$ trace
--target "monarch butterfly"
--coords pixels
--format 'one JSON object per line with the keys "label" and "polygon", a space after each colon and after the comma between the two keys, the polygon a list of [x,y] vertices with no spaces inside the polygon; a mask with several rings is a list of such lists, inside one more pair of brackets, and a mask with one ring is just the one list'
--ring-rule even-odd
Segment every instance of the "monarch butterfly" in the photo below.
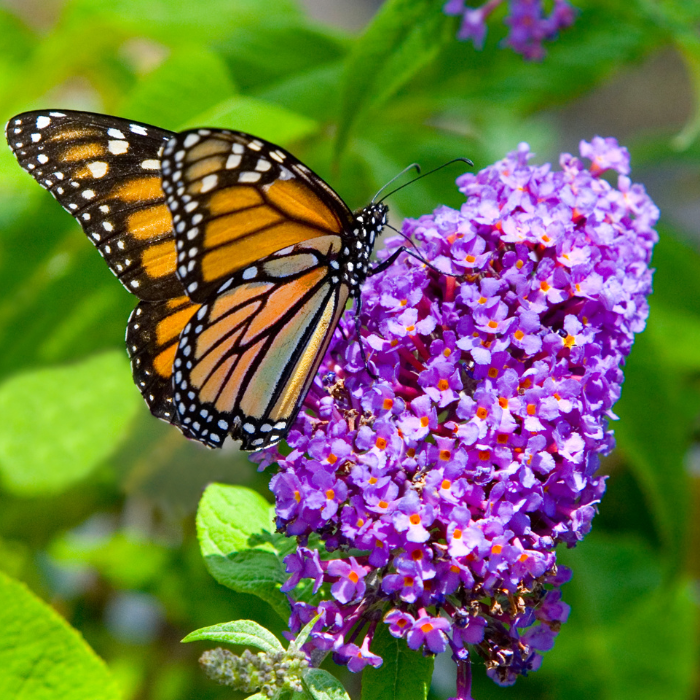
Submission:
{"label": "monarch butterfly", "polygon": [[196,129],[177,133],[115,117],[82,112],[46,110],[21,113],[8,122],[5,136],[19,163],[75,217],[121,283],[140,300],[127,322],[126,341],[135,381],[152,413],[178,427],[186,437],[219,448],[227,435],[240,440],[244,450],[257,450],[281,441],[295,419],[349,298],[357,299],[364,279],[389,265],[403,249],[372,269],[369,262],[375,240],[387,222],[388,207],[380,201],[353,213],[329,185],[286,150],[260,138],[234,130]]}

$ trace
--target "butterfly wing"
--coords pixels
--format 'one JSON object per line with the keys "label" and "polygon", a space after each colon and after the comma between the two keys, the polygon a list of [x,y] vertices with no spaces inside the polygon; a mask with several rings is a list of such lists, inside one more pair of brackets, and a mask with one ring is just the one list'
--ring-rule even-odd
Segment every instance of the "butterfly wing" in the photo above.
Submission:
{"label": "butterfly wing", "polygon": [[126,343],[131,363],[134,381],[142,394],[153,415],[165,421],[179,425],[178,417],[173,405],[173,384],[172,380],[173,366],[181,332],[201,305],[191,302],[185,295],[165,301],[155,302],[141,301],[132,313],[127,326]]}
{"label": "butterfly wing", "polygon": [[182,333],[174,364],[175,403],[181,428],[186,435],[213,447],[220,446],[227,434],[242,441],[242,449],[259,449],[282,439],[293,421],[316,373],[348,298],[348,286],[339,283],[330,264],[338,256],[340,245],[338,236],[322,236],[301,243],[256,262],[256,277],[248,279],[244,272],[235,274],[208,303],[202,305]]}
{"label": "butterfly wing", "polygon": [[340,197],[320,178],[287,151],[266,141],[241,132],[209,129],[180,132],[168,142],[163,155],[163,186],[173,218],[178,252],[177,273],[189,297],[204,303],[219,286],[237,272],[249,268],[253,270],[256,262],[276,252],[305,241],[330,235],[341,239],[353,220],[353,215]]}
{"label": "butterfly wing", "polygon": [[160,154],[173,132],[119,118],[83,112],[45,110],[23,113],[11,119],[6,126],[7,141],[20,164],[43,187],[49,191],[69,213],[73,215],[127,290],[144,300],[155,301],[181,296],[183,289],[175,273],[176,253],[171,216],[161,187]]}

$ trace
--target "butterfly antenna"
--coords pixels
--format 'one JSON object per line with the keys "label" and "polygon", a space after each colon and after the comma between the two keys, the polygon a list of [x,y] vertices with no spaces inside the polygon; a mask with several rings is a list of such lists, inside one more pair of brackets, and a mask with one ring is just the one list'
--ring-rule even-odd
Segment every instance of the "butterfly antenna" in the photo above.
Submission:
{"label": "butterfly antenna", "polygon": [[[380,203],[390,196],[407,186],[456,162],[463,162],[472,167],[474,166],[473,162],[468,158],[460,157],[449,161],[440,166],[421,175],[391,191],[379,200]],[[396,178],[385,185],[380,192],[393,182]],[[413,166],[409,166],[409,168],[405,169],[400,175]]]}
{"label": "butterfly antenna", "polygon": [[379,189],[379,190],[374,196],[371,201],[372,205],[376,199],[380,194],[384,190],[406,173],[412,169],[416,169],[417,173],[421,173],[420,165],[417,163],[413,163],[405,168]]}

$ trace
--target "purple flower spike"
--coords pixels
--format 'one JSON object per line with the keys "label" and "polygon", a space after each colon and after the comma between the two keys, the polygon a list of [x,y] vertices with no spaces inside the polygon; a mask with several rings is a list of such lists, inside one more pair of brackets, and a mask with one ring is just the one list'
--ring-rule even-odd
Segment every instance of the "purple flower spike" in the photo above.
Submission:
{"label": "purple flower spike", "polygon": [[[429,654],[449,649],[458,665],[458,699],[470,699],[470,655],[480,655],[492,680],[504,686],[539,667],[570,613],[560,591],[572,573],[555,562],[557,545],[575,546],[589,531],[606,482],[596,474],[599,458],[615,445],[608,423],[621,390],[623,361],[646,322],[652,273],[649,268],[658,211],[643,189],[629,180],[629,154],[615,140],[596,138],[580,147],[583,159],[562,154],[560,170],[531,164],[527,143],[480,173],[462,175],[456,182],[466,199],[458,211],[442,206],[432,214],[404,222],[403,230],[432,268],[408,255],[365,282],[362,292],[362,340],[379,379],[373,381],[361,360],[352,311],[344,316],[309,393],[308,411],[301,411],[287,441],[292,451],[284,457],[275,447],[256,456],[262,465],[277,462],[279,471],[271,481],[280,532],[299,537],[297,551],[285,558],[289,578],[282,589],[290,594],[301,580],[313,581],[315,598],[293,602],[290,627],[295,633],[317,613],[321,616],[307,644],[334,656],[354,671],[380,662],[370,649],[376,625],[382,620],[392,635]],[[312,535],[337,557],[325,562],[307,543]],[[378,257],[385,260],[405,239],[389,239]],[[600,175],[611,168],[619,172],[616,188]]]}
{"label": "purple flower spike", "polygon": [[[577,11],[565,0],[554,0],[554,5],[550,14],[546,16],[542,0],[508,0],[509,11],[504,21],[511,28],[505,43],[528,60],[541,60],[545,54],[542,44],[544,40],[554,39],[560,30],[573,25]],[[443,9],[446,15],[462,16],[462,22],[458,35],[459,40],[472,40],[476,49],[482,50],[486,34],[486,21],[490,14],[505,0],[489,0],[478,8],[467,6],[464,0],[448,0]]]}

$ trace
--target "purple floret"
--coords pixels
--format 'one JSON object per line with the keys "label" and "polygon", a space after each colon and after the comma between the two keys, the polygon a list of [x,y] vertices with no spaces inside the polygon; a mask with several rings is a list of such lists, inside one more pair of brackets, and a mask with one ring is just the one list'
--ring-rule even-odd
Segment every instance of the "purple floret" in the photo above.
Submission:
{"label": "purple floret", "polygon": [[[646,321],[652,273],[649,267],[658,211],[641,186],[630,183],[628,153],[611,138],[581,143],[581,154],[592,161],[590,168],[568,154],[561,156],[561,170],[527,164],[531,156],[526,143],[494,165],[456,180],[466,199],[458,211],[445,207],[402,226],[426,260],[455,276],[440,273],[407,255],[363,285],[361,326],[370,364],[380,379],[373,380],[360,360],[353,312],[346,312],[288,441],[292,451],[284,457],[275,447],[255,456],[262,466],[277,462],[279,470],[271,482],[280,530],[300,538],[297,551],[286,558],[289,592],[303,579],[314,581],[315,602],[294,602],[290,627],[296,632],[317,613],[321,615],[308,642],[355,670],[380,661],[369,650],[377,624],[387,624],[392,635],[406,638],[409,647],[436,654],[450,646],[464,688],[470,653],[481,655],[492,678],[505,686],[538,667],[570,611],[559,590],[572,574],[556,563],[556,545],[574,546],[587,534],[605,488],[605,478],[596,475],[600,455],[609,453],[615,443],[608,422],[621,391],[623,361]],[[311,534],[337,558],[328,561],[308,544]],[[404,239],[388,239],[379,259],[388,257]],[[619,172],[617,189],[599,175],[610,168]]]}
{"label": "purple floret", "polygon": [[[504,23],[511,28],[504,43],[528,60],[541,60],[545,55],[543,41],[555,39],[560,30],[572,25],[576,16],[576,10],[565,0],[555,0],[551,12],[546,15],[543,0],[509,0],[507,13]],[[468,6],[464,0],[449,0],[442,9],[447,15],[463,17],[458,34],[459,40],[471,40],[479,51],[483,47],[487,31],[486,22],[494,10],[503,4],[504,0],[489,0],[477,8]]]}

